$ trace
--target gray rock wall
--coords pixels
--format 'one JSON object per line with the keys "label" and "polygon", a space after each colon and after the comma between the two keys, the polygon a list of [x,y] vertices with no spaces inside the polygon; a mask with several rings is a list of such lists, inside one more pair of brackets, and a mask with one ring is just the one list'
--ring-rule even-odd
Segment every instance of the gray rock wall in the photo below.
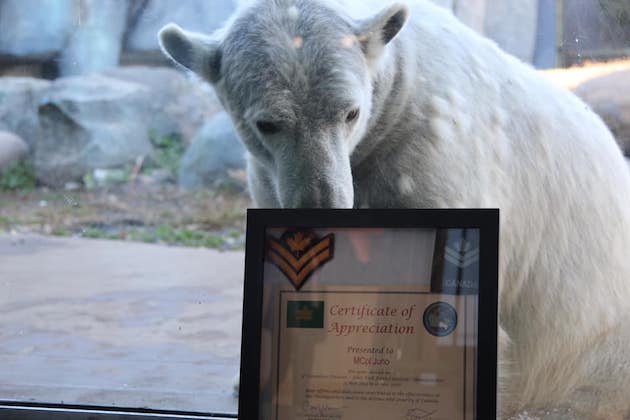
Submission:
{"label": "gray rock wall", "polygon": [[236,0],[187,0],[183,2],[179,0],[149,0],[133,28],[129,28],[130,33],[126,47],[132,51],[155,51],[157,46],[156,34],[164,25],[170,22],[176,22],[190,30],[205,33],[209,33],[220,27],[236,8]]}
{"label": "gray rock wall", "polygon": [[62,49],[75,23],[75,0],[1,0],[0,5],[0,55],[7,55],[27,58],[52,56]]}
{"label": "gray rock wall", "polygon": [[51,59],[58,63],[59,75],[66,76],[101,71],[118,65],[122,52],[151,52],[157,55],[159,50],[156,37],[158,30],[165,24],[172,21],[178,22],[192,30],[211,32],[218,28],[233,11],[236,5],[234,0],[188,0],[184,2],[177,0],[1,0],[0,5],[0,57],[10,58],[16,62],[28,62]]}
{"label": "gray rock wall", "polygon": [[117,66],[123,45],[123,35],[126,29],[128,0],[83,0],[75,11],[81,18],[81,24],[75,27],[67,39],[65,46],[61,52],[59,66],[60,73],[64,75],[71,75],[86,74]]}
{"label": "gray rock wall", "polygon": [[[0,59],[8,57],[17,63],[41,59],[51,59],[58,64],[59,75],[66,76],[101,71],[119,64],[122,53],[133,62],[145,62],[163,59],[159,53],[156,34],[164,24],[173,21],[190,30],[209,33],[220,27],[235,9],[239,0],[2,0],[0,4]],[[537,0],[431,0],[450,10],[463,21],[476,30],[492,38],[507,51],[531,63],[535,53],[537,24]]]}

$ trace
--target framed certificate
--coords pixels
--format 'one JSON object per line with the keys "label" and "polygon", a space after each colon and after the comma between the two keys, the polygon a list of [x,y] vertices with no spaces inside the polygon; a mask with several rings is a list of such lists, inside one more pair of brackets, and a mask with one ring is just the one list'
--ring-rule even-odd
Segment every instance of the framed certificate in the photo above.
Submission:
{"label": "framed certificate", "polygon": [[498,254],[499,210],[249,210],[248,214],[239,407],[239,418],[272,420],[385,419],[420,420],[484,420],[496,417]]}

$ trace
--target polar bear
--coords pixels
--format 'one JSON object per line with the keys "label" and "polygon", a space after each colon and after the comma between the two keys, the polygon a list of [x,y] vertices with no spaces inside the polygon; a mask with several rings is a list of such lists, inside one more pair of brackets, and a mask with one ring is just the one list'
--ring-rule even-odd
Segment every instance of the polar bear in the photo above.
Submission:
{"label": "polar bear", "polygon": [[213,85],[247,149],[250,190],[258,207],[377,207],[425,208],[498,207],[501,212],[500,287],[500,414],[505,419],[525,409],[547,418],[622,419],[630,413],[630,213],[630,174],[614,139],[600,119],[574,95],[551,85],[532,69],[460,23],[447,11],[422,0],[387,5],[383,0],[255,0],[239,9],[223,29],[210,36],[186,32],[172,23],[158,34],[163,51],[174,61],[204,78]]}

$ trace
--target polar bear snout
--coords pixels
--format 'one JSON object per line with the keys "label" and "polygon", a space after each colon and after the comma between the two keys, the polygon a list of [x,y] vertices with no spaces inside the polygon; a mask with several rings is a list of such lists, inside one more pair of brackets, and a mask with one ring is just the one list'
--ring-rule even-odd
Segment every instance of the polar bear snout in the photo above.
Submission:
{"label": "polar bear snout", "polygon": [[317,182],[306,183],[300,187],[292,189],[291,191],[281,197],[281,204],[283,208],[352,208],[353,204],[353,189],[347,190],[338,185],[323,181]]}
{"label": "polar bear snout", "polygon": [[310,171],[303,167],[295,171],[293,176],[279,176],[279,193],[280,203],[283,208],[352,208],[354,200],[354,193],[350,171],[348,170],[348,175],[339,175],[318,171]]}
{"label": "polar bear snout", "polygon": [[354,192],[352,175],[349,156],[342,151],[335,153],[330,149],[320,147],[310,151],[302,149],[302,153],[295,151],[293,159],[285,160],[278,169],[277,178],[277,189],[281,207],[286,208],[352,208],[354,201]]}

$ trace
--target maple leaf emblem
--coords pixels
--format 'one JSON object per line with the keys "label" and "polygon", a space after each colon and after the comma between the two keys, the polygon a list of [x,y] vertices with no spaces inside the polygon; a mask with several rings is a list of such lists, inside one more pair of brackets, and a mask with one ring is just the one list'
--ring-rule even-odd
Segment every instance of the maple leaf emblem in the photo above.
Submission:
{"label": "maple leaf emblem", "polygon": [[292,252],[296,253],[299,252],[303,252],[310,244],[312,242],[313,236],[308,234],[304,234],[303,232],[297,232],[291,237],[287,238],[286,242],[289,246]]}
{"label": "maple leaf emblem", "polygon": [[296,317],[298,321],[311,321],[313,317],[313,311],[306,307],[302,308],[297,311]]}

